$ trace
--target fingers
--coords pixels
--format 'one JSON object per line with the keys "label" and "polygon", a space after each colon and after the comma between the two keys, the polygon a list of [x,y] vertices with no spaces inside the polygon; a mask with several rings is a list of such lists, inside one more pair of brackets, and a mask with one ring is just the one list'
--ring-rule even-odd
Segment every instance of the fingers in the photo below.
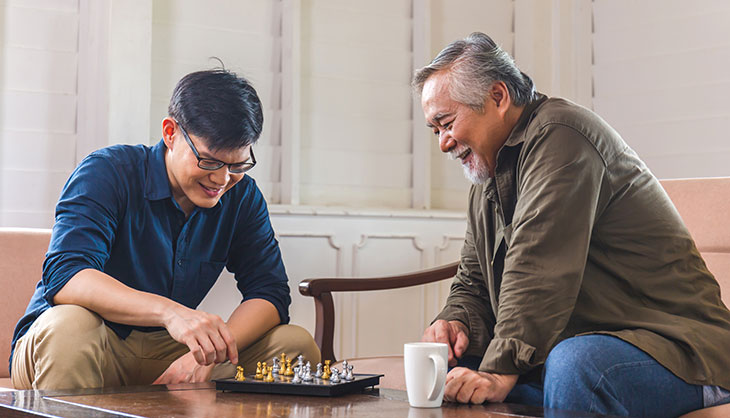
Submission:
{"label": "fingers", "polygon": [[489,380],[482,377],[475,371],[465,368],[454,368],[447,376],[447,380],[444,395],[444,400],[455,402],[480,404],[486,401],[492,389]]}
{"label": "fingers", "polygon": [[455,340],[453,347],[454,353],[456,358],[461,358],[468,346],[469,341],[467,335],[461,330],[456,331]]}
{"label": "fingers", "polygon": [[[226,346],[227,356],[226,358],[234,365],[238,364],[238,352],[237,345],[235,339],[227,326],[225,326],[221,331],[221,335]],[[224,358],[221,362],[226,360]]]}
{"label": "fingers", "polygon": [[238,361],[238,353],[235,339],[225,323],[220,317],[204,312],[192,310],[186,310],[174,323],[168,326],[168,330],[173,338],[187,345],[196,362],[201,365],[209,365],[215,363],[221,363],[229,359],[235,365]]}
{"label": "fingers", "polygon": [[434,342],[438,342],[447,344],[448,348],[448,365],[452,366],[456,365],[456,358],[454,355],[451,338],[450,328],[448,322],[443,320],[439,320],[432,325],[434,337]]}

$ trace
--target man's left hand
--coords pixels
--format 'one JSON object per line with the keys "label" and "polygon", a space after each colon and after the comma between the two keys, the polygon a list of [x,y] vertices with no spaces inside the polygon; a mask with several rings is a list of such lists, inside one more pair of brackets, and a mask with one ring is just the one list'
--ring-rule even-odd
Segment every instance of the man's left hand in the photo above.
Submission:
{"label": "man's left hand", "polygon": [[210,379],[215,363],[208,365],[200,365],[196,360],[190,351],[173,362],[152,384],[166,384],[187,383],[206,382]]}
{"label": "man's left hand", "polygon": [[447,376],[444,397],[446,401],[465,403],[480,404],[486,401],[493,402],[502,402],[516,384],[519,375],[511,375],[495,374],[476,371],[466,368],[458,367],[451,370]]}

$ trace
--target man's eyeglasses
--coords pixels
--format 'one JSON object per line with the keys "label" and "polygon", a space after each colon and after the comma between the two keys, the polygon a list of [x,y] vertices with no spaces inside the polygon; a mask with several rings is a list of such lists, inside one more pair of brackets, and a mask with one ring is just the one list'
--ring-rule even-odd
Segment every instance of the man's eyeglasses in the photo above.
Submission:
{"label": "man's eyeglasses", "polygon": [[226,163],[217,159],[205,158],[201,158],[196,148],[185,130],[179,122],[175,121],[183,134],[186,141],[190,147],[198,161],[197,166],[204,170],[214,171],[219,169],[224,166],[228,166],[228,171],[231,173],[245,173],[256,165],[256,161],[252,146],[250,149],[250,160],[245,162],[235,163]]}

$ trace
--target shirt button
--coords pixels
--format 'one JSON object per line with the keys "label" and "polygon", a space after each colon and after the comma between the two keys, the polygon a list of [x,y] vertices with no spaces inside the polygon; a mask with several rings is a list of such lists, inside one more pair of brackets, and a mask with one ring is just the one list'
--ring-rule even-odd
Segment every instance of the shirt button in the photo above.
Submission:
{"label": "shirt button", "polygon": [[181,259],[180,258],[177,262],[178,266],[182,266],[183,263]]}

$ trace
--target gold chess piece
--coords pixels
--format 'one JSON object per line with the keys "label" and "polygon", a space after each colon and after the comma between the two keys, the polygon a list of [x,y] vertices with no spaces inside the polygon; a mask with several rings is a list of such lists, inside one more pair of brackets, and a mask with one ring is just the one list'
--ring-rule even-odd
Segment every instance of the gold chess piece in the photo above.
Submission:
{"label": "gold chess piece", "polygon": [[263,379],[263,374],[261,366],[262,366],[261,362],[257,362],[257,367],[256,372],[254,378],[258,380],[259,380]]}
{"label": "gold chess piece", "polygon": [[237,371],[235,376],[235,380],[238,381],[242,381],[246,380],[245,377],[244,373],[244,369],[243,367],[239,365],[236,369]]}
{"label": "gold chess piece", "polygon": [[280,367],[283,368],[285,367],[286,359],[286,354],[283,352],[282,351],[280,358]]}
{"label": "gold chess piece", "polygon": [[325,360],[324,363],[322,378],[323,379],[329,379],[331,376],[332,371],[331,373],[330,365],[331,361],[329,360]]}
{"label": "gold chess piece", "polygon": [[265,382],[274,382],[275,380],[272,373],[273,367],[274,366],[269,366],[268,369],[266,376],[264,379]]}
{"label": "gold chess piece", "polygon": [[291,359],[287,358],[286,361],[286,368],[284,372],[284,375],[287,376],[294,376],[294,373],[291,367]]}

